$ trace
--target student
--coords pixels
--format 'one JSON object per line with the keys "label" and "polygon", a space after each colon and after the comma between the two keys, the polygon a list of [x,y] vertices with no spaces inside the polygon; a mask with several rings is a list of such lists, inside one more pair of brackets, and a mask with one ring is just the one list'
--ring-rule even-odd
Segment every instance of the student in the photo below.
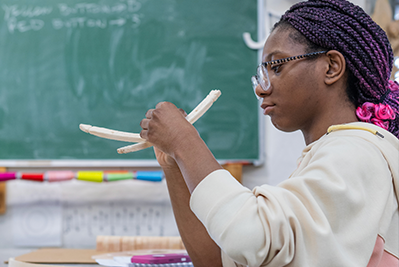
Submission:
{"label": "student", "polygon": [[399,183],[399,85],[389,80],[393,56],[386,34],[362,9],[344,0],[312,0],[294,5],[275,26],[264,46],[262,63],[257,70],[257,76],[252,79],[256,95],[261,98],[261,107],[277,129],[288,132],[298,130],[302,132],[307,145],[292,176],[277,186],[262,185],[251,190],[244,187],[219,165],[193,126],[186,121],[183,114],[172,103],[164,102],[147,112],[141,123],[141,136],[154,144],[157,158],[164,171],[178,227],[186,248],[196,267],[231,266],[349,266],[399,266],[399,216],[398,205]]}

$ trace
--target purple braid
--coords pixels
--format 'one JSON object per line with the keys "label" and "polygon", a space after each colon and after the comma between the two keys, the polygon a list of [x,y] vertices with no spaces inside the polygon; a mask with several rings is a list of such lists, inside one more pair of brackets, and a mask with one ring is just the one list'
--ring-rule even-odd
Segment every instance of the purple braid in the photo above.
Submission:
{"label": "purple braid", "polygon": [[348,82],[351,87],[347,92],[354,95],[348,97],[359,109],[365,102],[388,105],[395,114],[385,125],[387,129],[399,138],[399,85],[389,81],[392,69],[393,53],[390,43],[384,31],[359,7],[345,0],[310,0],[293,5],[280,19],[275,28],[287,23],[305,37],[313,46],[328,50],[336,50],[342,53],[346,61],[349,75]]}

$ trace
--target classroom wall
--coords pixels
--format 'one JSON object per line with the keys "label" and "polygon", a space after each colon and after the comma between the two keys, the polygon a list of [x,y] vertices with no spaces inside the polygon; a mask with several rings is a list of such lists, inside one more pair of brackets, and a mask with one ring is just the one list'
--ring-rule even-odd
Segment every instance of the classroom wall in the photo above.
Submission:
{"label": "classroom wall", "polygon": [[0,251],[11,248],[15,249],[49,247],[84,248],[96,248],[96,236],[177,236],[178,232],[174,218],[165,181],[155,182],[132,180],[104,183],[87,182],[74,180],[65,182],[41,183],[19,180],[7,182],[7,212],[0,216]]}

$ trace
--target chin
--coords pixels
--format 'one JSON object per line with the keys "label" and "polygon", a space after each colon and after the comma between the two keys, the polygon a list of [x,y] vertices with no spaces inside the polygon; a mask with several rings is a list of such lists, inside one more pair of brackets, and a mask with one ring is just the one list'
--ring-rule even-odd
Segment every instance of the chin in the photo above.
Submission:
{"label": "chin", "polygon": [[287,123],[280,122],[275,120],[276,119],[271,118],[271,121],[275,128],[281,131],[286,132],[293,132],[298,130],[300,129],[291,124]]}

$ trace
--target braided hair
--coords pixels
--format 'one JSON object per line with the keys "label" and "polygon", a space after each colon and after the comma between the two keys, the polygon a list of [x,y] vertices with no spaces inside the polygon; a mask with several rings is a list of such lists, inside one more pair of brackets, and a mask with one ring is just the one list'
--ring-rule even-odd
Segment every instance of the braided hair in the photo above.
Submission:
{"label": "braided hair", "polygon": [[336,50],[342,53],[346,61],[348,78],[346,91],[351,102],[357,107],[356,113],[360,121],[373,123],[386,129],[399,138],[399,84],[389,80],[392,69],[393,57],[393,52],[386,34],[361,8],[345,0],[310,0],[293,5],[281,18],[273,28],[290,27],[296,29],[298,33],[296,40],[304,44],[309,48],[317,51],[326,50]]}

